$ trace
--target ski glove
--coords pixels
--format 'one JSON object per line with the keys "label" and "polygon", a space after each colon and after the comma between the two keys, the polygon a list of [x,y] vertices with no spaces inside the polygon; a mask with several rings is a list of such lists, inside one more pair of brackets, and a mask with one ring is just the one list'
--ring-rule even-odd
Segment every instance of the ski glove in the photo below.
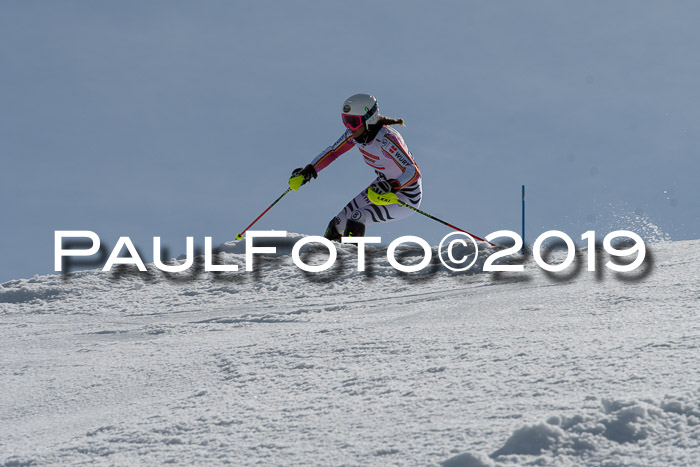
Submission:
{"label": "ski glove", "polygon": [[[291,188],[295,191],[301,186],[307,183],[312,178],[317,178],[317,172],[311,164],[307,164],[304,168],[296,168],[292,173],[289,180],[289,184]],[[298,177],[302,177],[301,179]]]}
{"label": "ski glove", "polygon": [[389,180],[384,180],[374,183],[371,187],[373,191],[379,195],[383,195],[390,192],[393,193],[397,192],[401,187],[399,182],[393,178]]}

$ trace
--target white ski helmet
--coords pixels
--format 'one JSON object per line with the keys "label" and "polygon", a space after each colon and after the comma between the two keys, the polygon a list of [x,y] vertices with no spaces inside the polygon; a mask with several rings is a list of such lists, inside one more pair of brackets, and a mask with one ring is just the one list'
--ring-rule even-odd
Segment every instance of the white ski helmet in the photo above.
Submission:
{"label": "white ski helmet", "polygon": [[360,93],[352,96],[345,100],[342,111],[342,120],[345,127],[351,130],[357,130],[364,124],[367,128],[372,124],[376,123],[379,119],[378,104],[376,98],[370,94]]}

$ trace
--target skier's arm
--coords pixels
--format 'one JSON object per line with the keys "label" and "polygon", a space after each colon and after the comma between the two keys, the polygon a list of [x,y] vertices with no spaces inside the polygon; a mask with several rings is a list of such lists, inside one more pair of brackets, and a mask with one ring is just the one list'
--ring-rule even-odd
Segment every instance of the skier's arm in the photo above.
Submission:
{"label": "skier's arm", "polygon": [[332,145],[322,152],[309,164],[302,168],[295,169],[289,179],[289,187],[295,191],[308,182],[312,178],[317,178],[317,173],[328,165],[341,155],[346,152],[354,146],[351,132],[348,130]]}
{"label": "skier's arm", "polygon": [[322,152],[311,162],[311,165],[318,173],[340,156],[354,147],[353,137],[350,131],[346,130],[340,138],[332,145],[327,148]]}

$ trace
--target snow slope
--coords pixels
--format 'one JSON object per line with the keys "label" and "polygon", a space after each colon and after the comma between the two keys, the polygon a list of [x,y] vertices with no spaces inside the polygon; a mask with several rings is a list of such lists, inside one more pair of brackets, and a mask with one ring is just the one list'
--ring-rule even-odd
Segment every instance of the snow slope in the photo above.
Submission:
{"label": "snow slope", "polygon": [[700,460],[700,281],[700,240],[652,244],[645,274],[619,276],[607,271],[548,277],[530,259],[523,274],[453,274],[440,267],[425,274],[399,274],[388,265],[381,249],[370,250],[371,267],[365,274],[355,271],[356,251],[349,245],[339,249],[342,268],[321,274],[305,274],[290,262],[289,246],[300,237],[292,233],[278,255],[257,261],[257,272],[243,272],[243,242],[224,243],[220,260],[241,265],[239,273],[166,275],[149,267],[149,273],[82,271],[65,278],[54,274],[0,284],[0,465],[96,462],[119,465],[153,463],[316,465],[437,465],[459,466],[510,465],[694,465]]}

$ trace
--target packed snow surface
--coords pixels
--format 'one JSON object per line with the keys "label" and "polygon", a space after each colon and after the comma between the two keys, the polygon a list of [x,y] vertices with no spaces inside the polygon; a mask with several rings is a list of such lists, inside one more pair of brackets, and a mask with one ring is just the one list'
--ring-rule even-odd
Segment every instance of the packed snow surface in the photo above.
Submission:
{"label": "packed snow surface", "polygon": [[[245,272],[244,241],[223,244],[217,260],[241,266],[239,272],[164,274],[150,265],[147,274],[121,268],[110,273],[94,270],[16,280],[0,284],[0,465],[65,463],[141,464],[404,465],[486,466],[503,465],[698,465],[700,461],[700,241],[668,242],[647,245],[649,254],[640,272],[619,274],[606,269],[604,255],[593,273],[586,270],[585,251],[576,258],[580,267],[548,275],[526,257],[524,273],[482,273],[483,257],[469,273],[452,273],[438,264],[421,273],[400,274],[387,263],[383,249],[368,249],[368,271],[358,273],[356,247],[340,245],[338,267],[324,273],[304,273],[292,263],[289,253],[297,234],[290,234],[277,253],[257,260],[254,272]],[[414,249],[400,250],[406,264],[419,260]],[[306,257],[310,263],[324,261],[323,253]]]}

